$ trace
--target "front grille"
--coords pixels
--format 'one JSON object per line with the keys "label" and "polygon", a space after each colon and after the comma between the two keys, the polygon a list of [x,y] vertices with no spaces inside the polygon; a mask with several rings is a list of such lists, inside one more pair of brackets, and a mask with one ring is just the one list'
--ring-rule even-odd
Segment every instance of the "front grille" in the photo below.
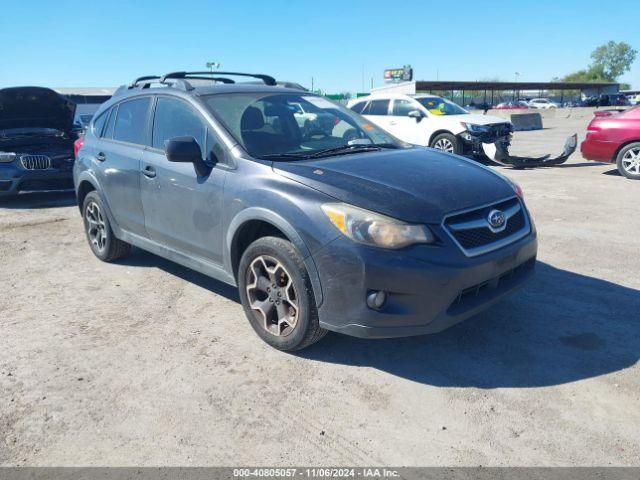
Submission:
{"label": "front grille", "polygon": [[[501,247],[526,235],[529,231],[529,226],[525,211],[517,197],[508,200],[469,211],[449,216],[445,219],[444,226],[447,231],[466,254],[470,256],[477,255]],[[495,229],[490,226],[488,219],[489,213],[493,210],[498,210],[504,213],[506,219],[504,226],[499,229]]]}
{"label": "front grille", "polygon": [[471,249],[483,246],[496,241],[509,237],[523,228],[525,223],[523,211],[521,210],[508,220],[506,228],[500,232],[494,233],[487,227],[473,228],[454,232],[454,236],[464,249]]}
{"label": "front grille", "polygon": [[43,170],[51,168],[51,160],[48,156],[42,155],[22,155],[20,158],[20,162],[25,169],[32,170]]}

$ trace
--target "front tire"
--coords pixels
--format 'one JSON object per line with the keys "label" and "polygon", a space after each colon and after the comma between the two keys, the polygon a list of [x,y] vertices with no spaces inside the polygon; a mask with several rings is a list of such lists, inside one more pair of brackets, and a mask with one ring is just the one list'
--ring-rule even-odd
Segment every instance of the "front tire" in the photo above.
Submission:
{"label": "front tire", "polygon": [[242,255],[238,271],[238,283],[240,296],[244,311],[252,327],[261,339],[276,349],[284,351],[293,351],[302,349],[320,340],[328,332],[319,325],[318,314],[310,279],[301,255],[289,241],[276,237],[262,237],[250,244]]}
{"label": "front tire", "polygon": [[450,153],[455,154],[461,155],[463,152],[463,147],[461,141],[454,135],[450,133],[441,133],[433,138],[430,144],[430,147]]}
{"label": "front tire", "polygon": [[88,193],[84,200],[82,210],[86,236],[90,247],[95,256],[105,262],[111,262],[129,255],[131,249],[131,245],[115,237],[111,228],[104,206],[100,197],[95,191]]}
{"label": "front tire", "polygon": [[634,142],[621,149],[616,158],[617,167],[620,174],[629,179],[640,180],[640,142]]}

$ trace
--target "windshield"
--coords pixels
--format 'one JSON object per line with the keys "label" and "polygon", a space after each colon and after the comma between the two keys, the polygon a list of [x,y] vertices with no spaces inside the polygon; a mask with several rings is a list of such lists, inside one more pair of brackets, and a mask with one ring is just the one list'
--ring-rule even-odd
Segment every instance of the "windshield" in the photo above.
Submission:
{"label": "windshield", "polygon": [[432,114],[437,115],[454,115],[469,114],[466,110],[454,103],[446,99],[438,97],[416,97],[415,99]]}
{"label": "windshield", "polygon": [[249,92],[205,96],[205,101],[214,115],[226,128],[229,132],[247,151],[252,157],[284,160],[352,153],[369,150],[378,150],[382,148],[399,148],[408,146],[372,124],[357,114],[322,97],[309,94]]}

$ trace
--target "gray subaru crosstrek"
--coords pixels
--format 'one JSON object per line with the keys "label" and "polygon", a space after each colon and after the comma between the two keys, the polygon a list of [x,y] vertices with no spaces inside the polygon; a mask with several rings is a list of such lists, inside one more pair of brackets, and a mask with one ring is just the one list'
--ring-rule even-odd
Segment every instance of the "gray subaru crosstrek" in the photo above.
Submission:
{"label": "gray subaru crosstrek", "polygon": [[[357,114],[322,97],[297,89],[280,87],[270,76],[216,72],[178,72],[159,77],[143,77],[120,89],[93,117],[74,167],[74,181],[88,241],[93,253],[103,261],[113,261],[128,255],[132,244],[239,288],[242,304],[252,327],[263,340],[281,350],[299,350],[319,340],[329,330],[361,337],[395,337],[438,332],[479,312],[520,287],[534,271],[537,247],[536,232],[519,187],[494,171],[458,156],[402,143]],[[301,108],[334,125],[301,128],[294,114]],[[262,83],[233,81],[246,76],[258,78]]]}

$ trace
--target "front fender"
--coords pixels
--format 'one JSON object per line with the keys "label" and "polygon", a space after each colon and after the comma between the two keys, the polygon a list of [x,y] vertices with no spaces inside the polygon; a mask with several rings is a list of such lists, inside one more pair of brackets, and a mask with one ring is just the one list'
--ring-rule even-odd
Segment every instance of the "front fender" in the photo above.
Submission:
{"label": "front fender", "polygon": [[262,207],[249,207],[242,210],[233,218],[229,224],[225,241],[225,269],[229,272],[233,272],[232,259],[231,250],[237,235],[243,225],[248,222],[258,220],[269,223],[281,230],[299,251],[303,258],[312,284],[317,307],[321,306],[323,298],[321,285],[316,266],[310,251],[307,245],[298,232],[288,221],[279,214]]}

